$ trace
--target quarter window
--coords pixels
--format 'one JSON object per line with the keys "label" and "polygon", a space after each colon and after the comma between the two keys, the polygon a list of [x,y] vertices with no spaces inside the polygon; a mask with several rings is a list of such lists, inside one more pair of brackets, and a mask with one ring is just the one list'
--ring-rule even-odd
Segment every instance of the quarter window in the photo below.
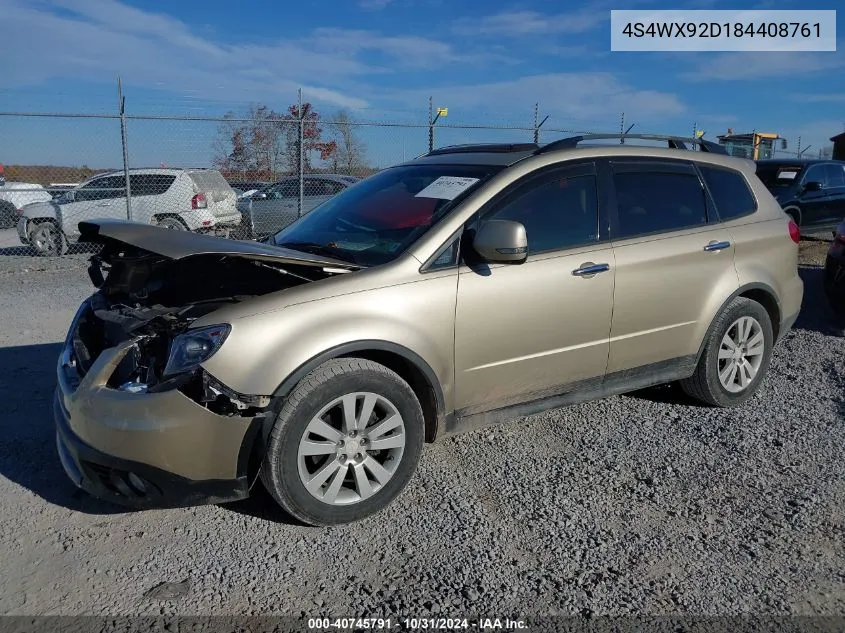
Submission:
{"label": "quarter window", "polygon": [[720,219],[726,221],[752,213],[756,210],[756,201],[743,175],[737,171],[716,167],[700,165],[700,171],[714,201]]}
{"label": "quarter window", "polygon": [[622,239],[661,232],[668,232],[690,228],[706,224],[707,216],[704,192],[699,179],[694,173],[645,171],[627,171],[614,174],[618,213],[618,223],[615,233],[616,239]]}
{"label": "quarter window", "polygon": [[561,249],[594,242],[598,239],[598,207],[595,175],[568,175],[560,170],[536,177],[519,186],[498,205],[484,220],[507,220],[519,222],[525,226],[530,253]]}

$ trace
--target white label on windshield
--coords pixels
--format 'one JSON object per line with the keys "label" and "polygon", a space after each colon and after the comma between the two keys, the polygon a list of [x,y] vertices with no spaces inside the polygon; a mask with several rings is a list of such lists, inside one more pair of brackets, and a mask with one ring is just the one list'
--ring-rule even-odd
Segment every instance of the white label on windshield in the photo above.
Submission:
{"label": "white label on windshield", "polygon": [[794,171],[780,170],[777,175],[777,179],[791,180],[796,178],[798,172],[793,170]]}
{"label": "white label on windshield", "polygon": [[478,178],[442,176],[438,178],[414,196],[420,197],[452,200],[479,180]]}

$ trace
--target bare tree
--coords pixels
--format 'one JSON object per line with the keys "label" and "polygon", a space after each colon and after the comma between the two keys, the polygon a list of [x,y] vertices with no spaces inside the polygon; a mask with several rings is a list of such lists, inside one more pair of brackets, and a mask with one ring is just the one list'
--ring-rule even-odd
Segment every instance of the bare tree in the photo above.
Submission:
{"label": "bare tree", "polygon": [[340,110],[327,122],[330,132],[337,142],[337,146],[333,159],[335,172],[341,170],[346,173],[353,174],[362,170],[366,163],[366,148],[364,143],[357,135],[357,130],[354,122],[347,110]]}

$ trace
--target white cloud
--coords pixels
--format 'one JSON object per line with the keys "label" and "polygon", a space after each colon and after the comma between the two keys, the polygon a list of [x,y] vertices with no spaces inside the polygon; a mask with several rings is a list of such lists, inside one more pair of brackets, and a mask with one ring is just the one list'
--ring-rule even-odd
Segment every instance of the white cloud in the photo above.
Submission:
{"label": "white cloud", "polygon": [[798,94],[792,95],[792,100],[809,103],[845,103],[845,93],[829,93],[827,94]]}
{"label": "white cloud", "polygon": [[717,55],[707,54],[699,56],[700,62],[695,70],[683,73],[681,77],[690,81],[710,81],[717,80],[732,81],[776,78],[781,79],[792,76],[824,71],[845,66],[845,58],[833,52],[818,53],[806,52],[737,52]]}
{"label": "white cloud", "polygon": [[686,114],[686,107],[675,94],[646,90],[641,90],[619,82],[611,73],[561,73],[530,76],[514,80],[480,84],[441,86],[404,94],[399,97],[410,103],[420,103],[432,93],[438,104],[449,107],[451,119],[471,120],[497,113],[530,112],[538,101],[542,112],[553,115],[548,125],[564,125],[567,119],[597,122],[616,120],[624,111],[626,120],[659,123],[665,118]]}
{"label": "white cloud", "polygon": [[362,9],[369,10],[380,10],[386,7],[391,4],[392,0],[359,0],[358,4]]}
{"label": "white cloud", "polygon": [[[359,97],[362,79],[445,62],[473,64],[485,59],[483,55],[460,55],[449,44],[417,36],[383,35],[362,30],[322,29],[300,37],[267,42],[225,43],[223,38],[199,35],[196,28],[175,18],[125,5],[117,0],[55,0],[50,4],[20,0],[0,0],[0,39],[4,44],[4,87],[39,84],[55,78],[72,78],[85,81],[112,81],[119,73],[128,84],[192,93],[208,99],[238,101],[265,100],[277,95],[292,96],[300,86],[308,99],[336,106],[359,108],[368,106],[367,100]],[[384,63],[380,64],[366,62],[375,53]]]}
{"label": "white cloud", "polygon": [[455,33],[471,35],[523,36],[555,33],[560,34],[575,34],[589,31],[609,19],[609,12],[587,9],[553,15],[547,15],[532,11],[521,11],[505,12],[487,16],[477,19],[461,19],[452,26]]}

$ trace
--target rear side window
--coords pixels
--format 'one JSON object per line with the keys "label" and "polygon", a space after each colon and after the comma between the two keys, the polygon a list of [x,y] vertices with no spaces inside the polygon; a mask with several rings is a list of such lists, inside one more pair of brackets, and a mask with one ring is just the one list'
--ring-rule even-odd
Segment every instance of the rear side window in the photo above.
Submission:
{"label": "rear side window", "polygon": [[615,237],[621,239],[662,232],[667,232],[690,228],[706,224],[707,216],[704,192],[699,179],[693,172],[626,171],[614,175],[617,202],[618,216]]}
{"label": "rear side window", "polygon": [[709,166],[700,165],[699,167],[705,182],[715,203],[719,218],[723,221],[727,221],[753,213],[757,209],[756,201],[743,175],[737,171]]}
{"label": "rear side window", "polygon": [[162,195],[168,190],[175,180],[175,175],[153,174],[130,174],[130,186],[132,196]]}

